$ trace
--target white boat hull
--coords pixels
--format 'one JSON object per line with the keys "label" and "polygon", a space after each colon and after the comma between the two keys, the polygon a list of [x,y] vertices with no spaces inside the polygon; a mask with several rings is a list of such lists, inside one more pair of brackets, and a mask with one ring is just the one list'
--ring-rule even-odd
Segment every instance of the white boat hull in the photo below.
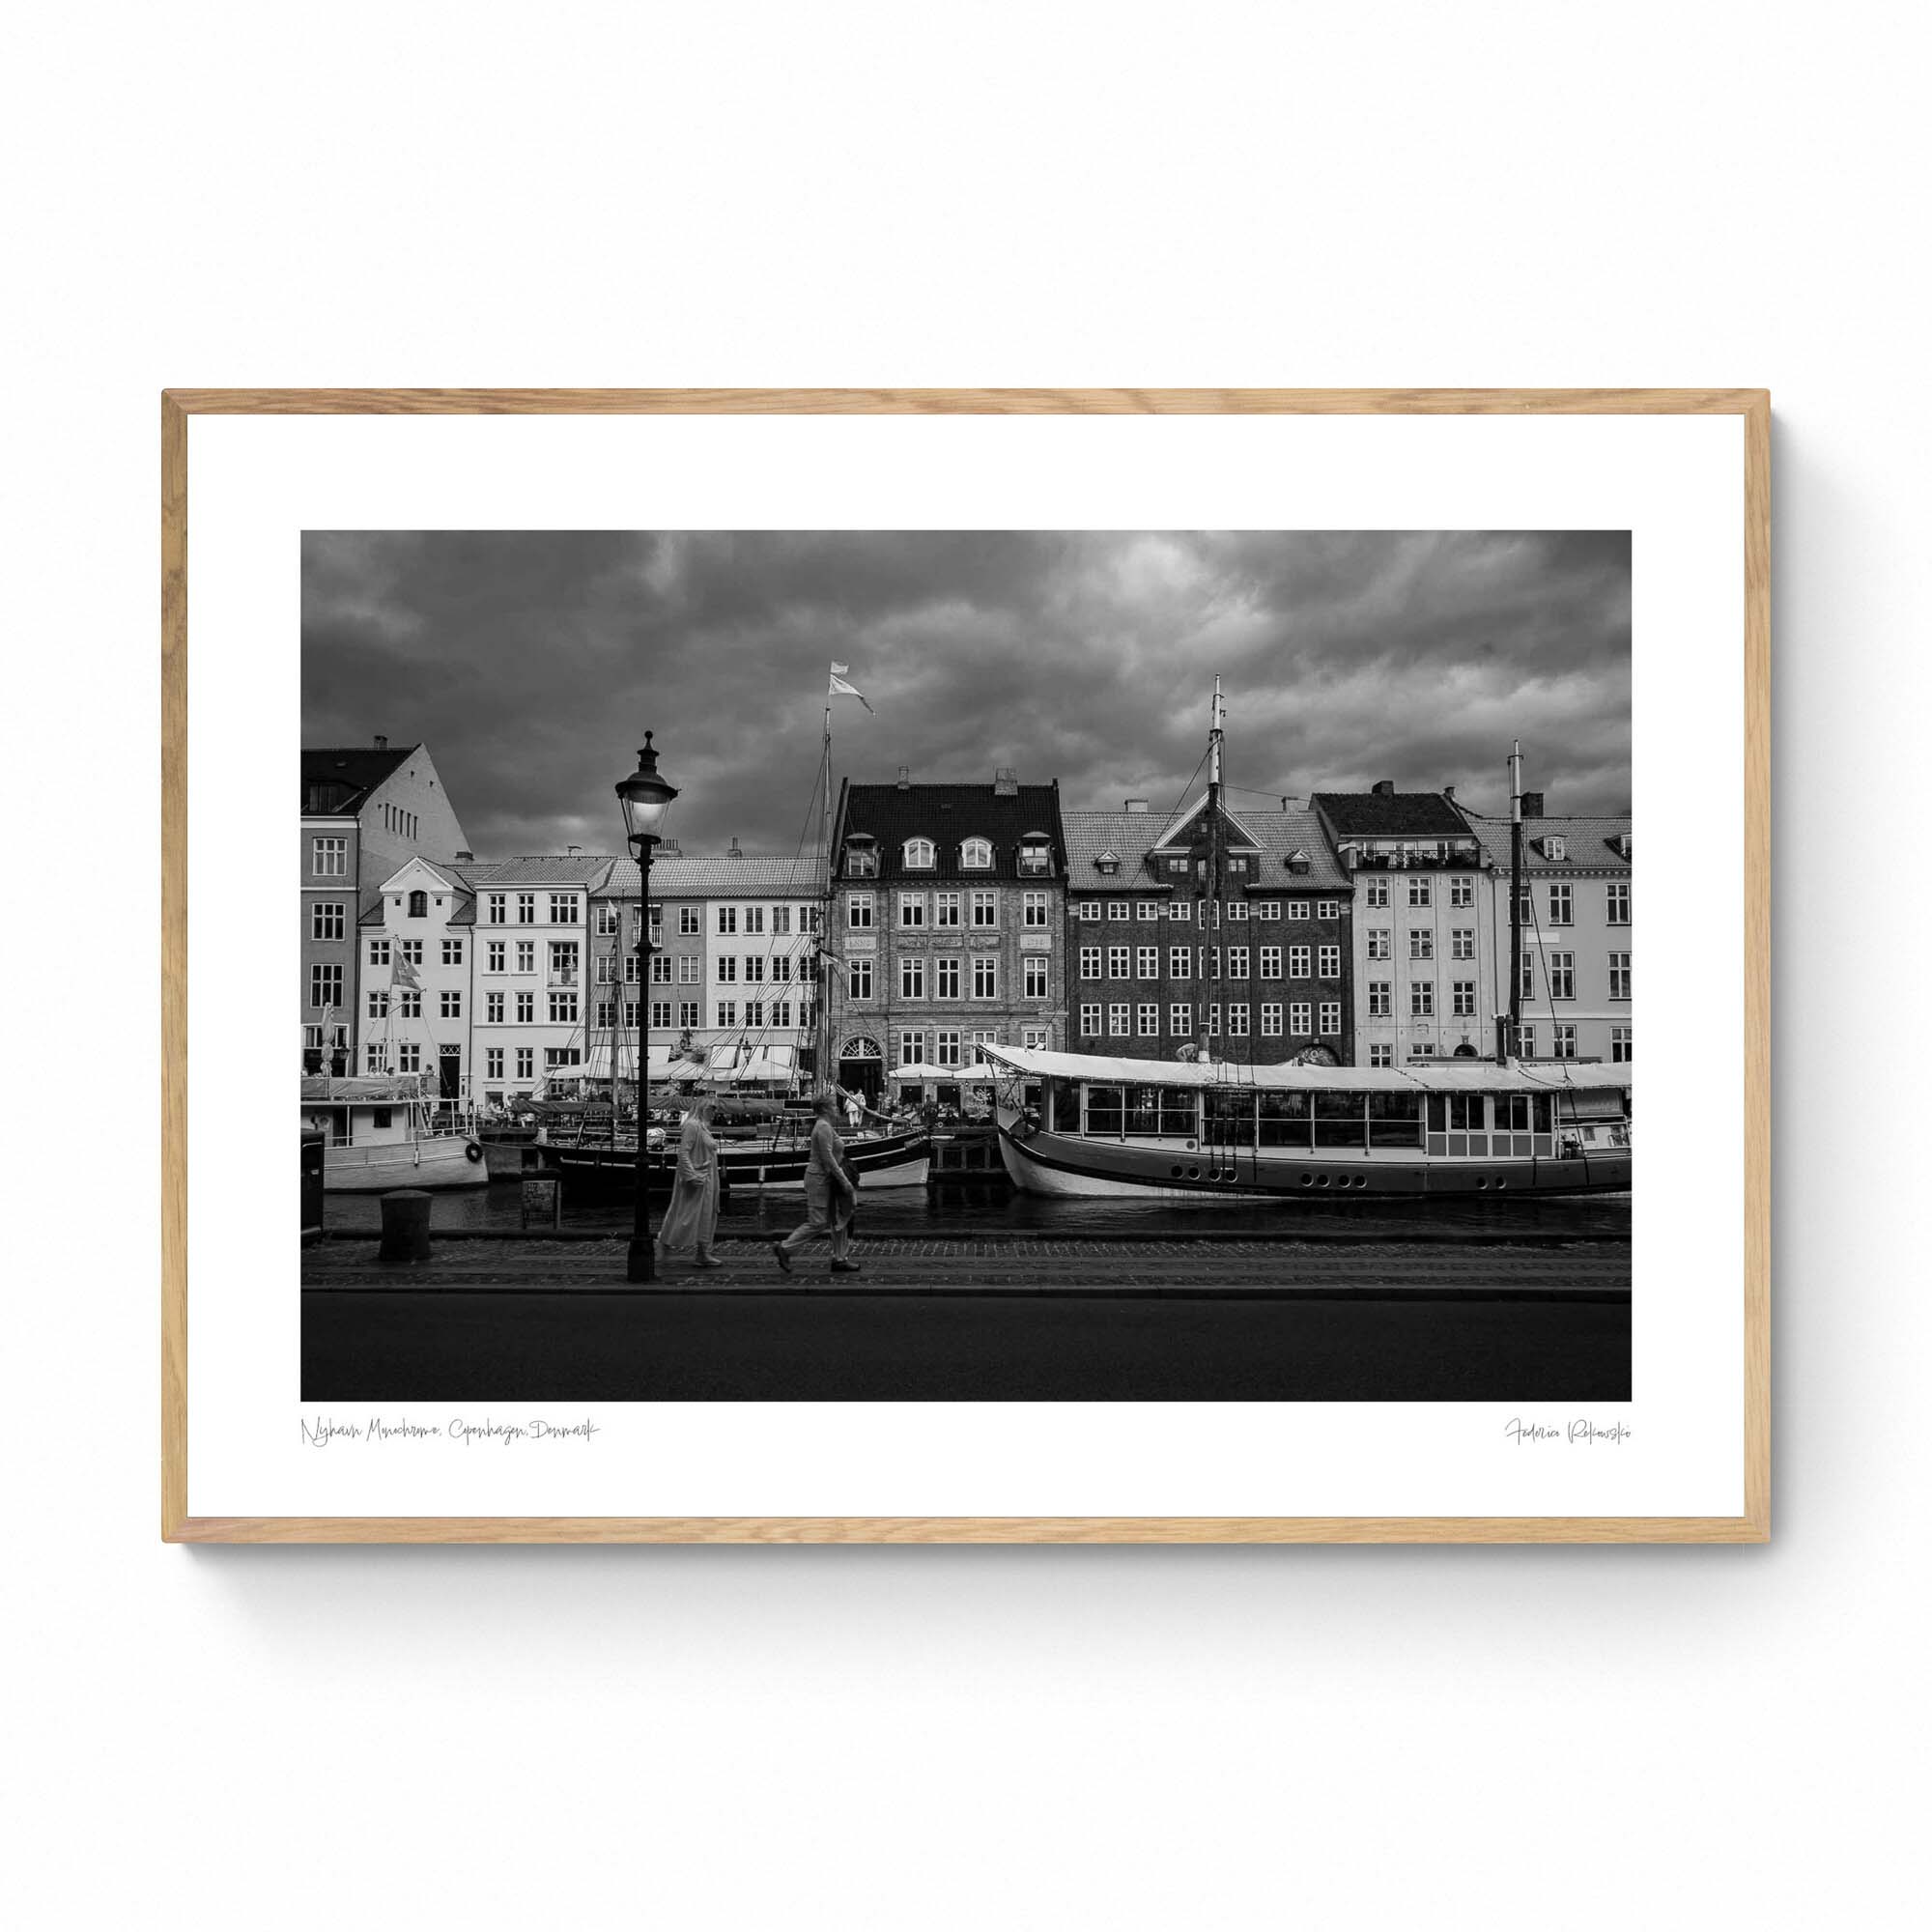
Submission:
{"label": "white boat hull", "polygon": [[481,1144],[466,1137],[440,1136],[430,1140],[363,1146],[330,1146],[325,1149],[324,1187],[326,1192],[378,1192],[401,1188],[442,1188],[487,1184],[489,1174]]}

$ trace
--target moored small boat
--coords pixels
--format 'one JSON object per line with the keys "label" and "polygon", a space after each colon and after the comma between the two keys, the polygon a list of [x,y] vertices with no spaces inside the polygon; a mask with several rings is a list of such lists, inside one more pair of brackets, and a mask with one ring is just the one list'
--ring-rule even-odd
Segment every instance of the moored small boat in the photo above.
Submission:
{"label": "moored small boat", "polygon": [[301,1084],[302,1124],[325,1134],[324,1187],[326,1192],[379,1191],[409,1187],[433,1188],[482,1185],[489,1178],[483,1148],[473,1136],[437,1119],[423,1074],[384,1074],[337,1078],[306,1077]]}

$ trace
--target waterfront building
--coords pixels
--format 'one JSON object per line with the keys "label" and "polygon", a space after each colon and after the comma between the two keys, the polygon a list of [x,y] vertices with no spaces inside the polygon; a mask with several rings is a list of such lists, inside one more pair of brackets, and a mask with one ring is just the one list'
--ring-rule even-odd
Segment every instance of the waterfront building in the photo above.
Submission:
{"label": "waterfront building", "polygon": [[954,1099],[943,1073],[974,1064],[987,1043],[1058,1048],[1066,1044],[1064,922],[1065,845],[1057,782],[1021,784],[1012,769],[1001,768],[991,783],[914,783],[903,768],[896,783],[841,783],[832,837],[833,875],[828,951],[833,1076],[841,1087],[877,1098],[893,1067],[921,1065],[940,1069],[940,1098]]}
{"label": "waterfront building", "polygon": [[471,1037],[475,1074],[471,1092],[487,1105],[532,1094],[549,1076],[581,1074],[584,1060],[585,1001],[591,895],[616,862],[606,855],[531,855],[462,869],[475,894]]}
{"label": "waterfront building", "polygon": [[[1546,813],[1543,792],[1523,793],[1524,847],[1520,1054],[1525,1058],[1629,1064],[1633,1057],[1632,826],[1630,815],[1560,816]],[[1487,946],[1497,962],[1498,1010],[1506,1009],[1510,952],[1511,822],[1507,817],[1462,812],[1482,846],[1487,867],[1481,898]]]}
{"label": "waterfront building", "polygon": [[465,836],[424,744],[393,749],[379,735],[370,747],[305,747],[301,753],[300,884],[300,1019],[303,1072],[347,1073],[355,1063],[358,998],[358,934],[362,914],[375,905],[381,887],[410,857],[420,854],[440,861],[469,858]]}
{"label": "waterfront building", "polygon": [[791,1091],[813,1073],[812,1045],[817,1019],[816,953],[823,914],[824,864],[815,854],[785,860],[747,857],[734,839],[724,857],[685,857],[672,840],[660,847],[651,867],[651,964],[648,984],[639,986],[639,874],[635,860],[614,860],[592,894],[591,983],[585,1065],[587,1078],[609,1080],[612,1028],[618,1031],[617,1067],[627,1080],[634,1065],[641,998],[648,1001],[649,1079],[662,1080],[677,1063],[702,1067],[715,1080]]}
{"label": "waterfront building", "polygon": [[1201,1054],[1235,1063],[1278,1064],[1303,1057],[1337,1065],[1351,1056],[1350,889],[1313,811],[1294,808],[1236,813],[1206,792],[1165,822],[1151,815],[1147,799],[1127,799],[1122,810],[1065,812],[1067,858],[1065,937],[1071,1050],[1107,1056],[1168,1060]]}
{"label": "waterfront building", "polygon": [[386,1072],[433,1075],[436,1094],[444,1100],[468,1102],[474,1096],[471,997],[475,895],[454,865],[439,866],[419,857],[411,859],[382,883],[359,921],[358,1071],[369,1075]]}
{"label": "waterfront building", "polygon": [[1309,801],[1348,882],[1352,917],[1350,967],[1354,1015],[1352,1059],[1360,1065],[1387,1067],[1438,1058],[1476,1056],[1493,1052],[1497,981],[1493,923],[1488,916],[1484,847],[1447,792],[1398,793],[1389,781],[1365,793],[1320,792]]}

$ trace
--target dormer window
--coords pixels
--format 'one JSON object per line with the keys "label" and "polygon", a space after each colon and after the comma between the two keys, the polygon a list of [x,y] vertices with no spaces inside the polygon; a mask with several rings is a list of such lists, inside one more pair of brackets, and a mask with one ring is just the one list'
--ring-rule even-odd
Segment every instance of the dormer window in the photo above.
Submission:
{"label": "dormer window", "polygon": [[916,838],[906,841],[902,849],[904,867],[911,870],[928,870],[933,868],[935,864],[935,848],[931,839]]}
{"label": "dormer window", "polygon": [[1170,874],[1183,876],[1187,874],[1189,862],[1185,856],[1169,856],[1166,861],[1166,869]]}
{"label": "dormer window", "polygon": [[1230,856],[1226,862],[1226,870],[1230,876],[1243,876],[1247,870],[1247,859],[1242,856]]}
{"label": "dormer window", "polygon": [[1560,862],[1566,858],[1566,840],[1561,837],[1545,837],[1542,842],[1544,855],[1547,860]]}
{"label": "dormer window", "polygon": [[1309,854],[1306,850],[1298,849],[1289,855],[1285,862],[1287,868],[1293,873],[1304,874],[1310,872],[1312,862]]}
{"label": "dormer window", "polygon": [[1619,857],[1628,862],[1632,855],[1632,834],[1624,833],[1616,836],[1611,842]]}
{"label": "dormer window", "polygon": [[845,847],[845,876],[857,879],[877,877],[878,861],[875,843],[869,836],[859,836],[848,840]]}
{"label": "dormer window", "polygon": [[1121,863],[1119,857],[1109,850],[1097,856],[1094,862],[1095,869],[1104,874],[1118,874]]}
{"label": "dormer window", "polygon": [[961,866],[963,869],[990,869],[992,866],[992,847],[990,841],[982,838],[972,838],[963,841],[961,847]]}
{"label": "dormer window", "polygon": [[1029,834],[1024,836],[1020,845],[1018,866],[1023,876],[1046,877],[1051,871],[1051,842],[1044,834]]}
{"label": "dormer window", "polygon": [[408,917],[414,919],[428,917],[428,895],[423,891],[417,890],[410,893],[408,896]]}

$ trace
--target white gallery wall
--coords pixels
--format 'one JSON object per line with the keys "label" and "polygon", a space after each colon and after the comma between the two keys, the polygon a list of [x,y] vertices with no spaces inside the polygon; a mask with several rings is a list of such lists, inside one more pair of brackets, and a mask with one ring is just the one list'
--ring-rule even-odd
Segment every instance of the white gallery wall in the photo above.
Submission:
{"label": "white gallery wall", "polygon": [[[4,1362],[7,1917],[21,1925],[957,1926],[1896,1924],[1920,1905],[1908,1855],[1924,1818],[1928,1312],[1915,1002],[1927,897],[1911,853],[1921,798],[1929,581],[1921,16],[1887,8],[1505,5],[667,9],[652,6],[46,9],[13,29],[5,123],[7,703],[16,871],[6,973],[8,1240]],[[1757,1550],[180,1550],[157,1542],[156,847],[158,390],[250,384],[1768,384],[1775,394],[1777,1121],[1775,1543]],[[1682,864],[1734,866],[1686,824]],[[1736,987],[1710,985],[1712,1027],[1735,1026]]]}

